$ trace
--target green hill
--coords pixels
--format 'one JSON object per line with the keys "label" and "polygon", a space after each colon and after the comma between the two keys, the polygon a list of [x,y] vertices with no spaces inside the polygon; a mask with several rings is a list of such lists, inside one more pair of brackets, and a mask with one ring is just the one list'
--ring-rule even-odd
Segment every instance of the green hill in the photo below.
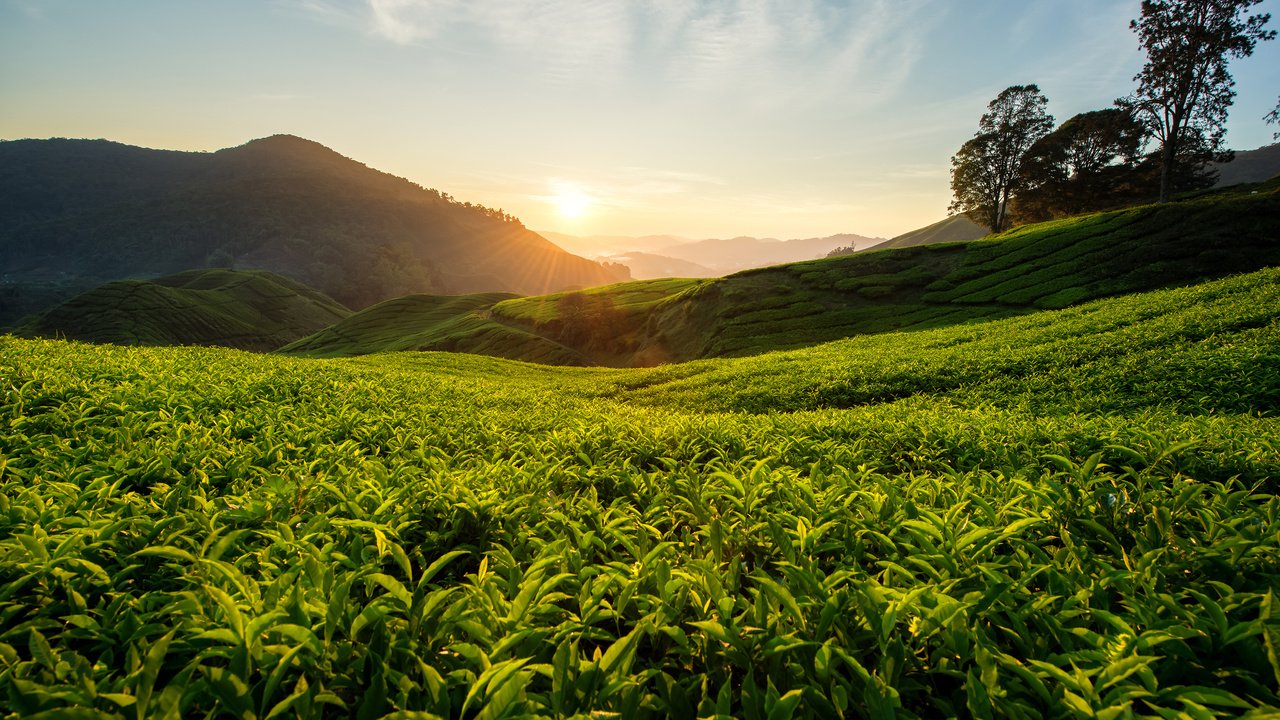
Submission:
{"label": "green hill", "polygon": [[537,294],[614,282],[628,277],[625,272],[568,254],[503,212],[464,202],[373,169],[308,140],[280,134],[208,154],[153,150],[99,140],[20,140],[0,142],[0,301],[0,324],[10,322],[31,305],[21,299],[72,285],[169,274],[193,268],[229,266],[271,270],[315,287],[354,309],[410,293],[454,294],[495,291]]}
{"label": "green hill", "polygon": [[108,283],[66,301],[18,326],[18,335],[52,337],[122,345],[214,345],[267,352],[346,318],[351,311],[316,290],[270,272],[215,269],[190,271],[149,281],[129,280]]}
{"label": "green hill", "polygon": [[[1276,596],[1280,559],[1280,268],[988,322],[859,337],[803,349],[642,369],[562,368],[451,353],[396,353],[349,359],[294,358],[209,348],[132,348],[0,337],[0,695],[14,717],[842,717],[1272,717],[1279,707]],[[952,268],[970,256],[958,245]]]}
{"label": "green hill", "polygon": [[[570,318],[554,312],[558,299],[509,301],[494,308],[494,318],[547,334],[601,364],[630,365],[752,354],[775,349],[804,346],[855,335],[964,323],[1068,306],[1092,299],[1190,283],[1280,264],[1280,180],[1268,184],[1221,191],[1162,205],[1151,205],[1026,226],[977,241],[922,245],[746,271],[722,278],[655,285],[636,283],[602,287],[583,295],[595,302]],[[634,304],[628,298],[635,288],[667,288],[650,302]],[[538,315],[515,310],[539,304],[546,309]],[[627,310],[619,320],[615,308]]]}
{"label": "green hill", "polygon": [[412,295],[383,302],[354,314],[332,326],[280,348],[280,352],[320,357],[346,356],[405,350],[437,350],[481,354],[558,365],[580,365],[586,363],[578,353],[544,337],[492,321],[489,317],[491,308],[499,302],[516,297],[510,294],[490,293],[464,296],[440,296]]}
{"label": "green hill", "polygon": [[979,225],[963,215],[955,215],[933,224],[903,234],[863,250],[867,251],[909,247],[946,242],[953,242],[973,240],[990,234],[989,229]]}
{"label": "green hill", "polygon": [[413,300],[414,312],[399,304],[349,322],[367,329],[322,335],[316,342],[294,344],[287,351],[334,356],[397,349],[453,349],[531,361],[628,367],[743,355],[806,346],[852,336],[962,324],[1066,307],[1094,299],[1192,283],[1280,264],[1280,180],[1208,193],[1172,203],[1131,208],[1026,226],[976,241],[919,245],[744,271],[724,278],[644,280],[541,296],[506,299]]}

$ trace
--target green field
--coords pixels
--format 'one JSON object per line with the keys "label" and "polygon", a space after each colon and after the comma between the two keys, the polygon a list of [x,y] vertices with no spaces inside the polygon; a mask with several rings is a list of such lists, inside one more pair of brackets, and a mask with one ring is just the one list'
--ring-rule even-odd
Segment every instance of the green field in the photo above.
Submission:
{"label": "green field", "polygon": [[1215,281],[978,323],[860,337],[797,350],[628,370],[544,366],[450,353],[391,353],[339,359],[292,358],[209,348],[133,348],[0,338],[0,708],[18,718],[291,717],[814,717],[1275,717],[1280,705],[1280,268]]}

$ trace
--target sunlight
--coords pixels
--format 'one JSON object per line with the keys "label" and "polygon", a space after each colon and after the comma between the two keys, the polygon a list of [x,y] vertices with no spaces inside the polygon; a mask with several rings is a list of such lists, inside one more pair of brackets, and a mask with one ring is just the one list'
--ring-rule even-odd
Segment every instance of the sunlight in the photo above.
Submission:
{"label": "sunlight", "polygon": [[580,218],[591,204],[590,198],[575,188],[567,187],[560,190],[554,199],[561,215],[568,218]]}

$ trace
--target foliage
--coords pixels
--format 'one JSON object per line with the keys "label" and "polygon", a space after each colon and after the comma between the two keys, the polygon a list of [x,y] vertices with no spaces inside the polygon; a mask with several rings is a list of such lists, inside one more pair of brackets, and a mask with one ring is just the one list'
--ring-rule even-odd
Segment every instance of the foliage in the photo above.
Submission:
{"label": "foliage", "polygon": [[949,210],[967,214],[974,221],[998,232],[1008,226],[1008,204],[1020,185],[1022,163],[1028,150],[1053,127],[1053,118],[1046,112],[1047,100],[1035,84],[1005,88],[988,106],[988,111],[981,116],[977,134],[963,145],[952,159],[951,184],[955,199]]}
{"label": "foliage", "polygon": [[1275,38],[1275,32],[1264,29],[1270,14],[1248,14],[1261,0],[1143,0],[1140,17],[1130,22],[1148,59],[1134,80],[1139,84],[1133,96],[1122,100],[1160,144],[1160,202],[1167,201],[1177,188],[1173,181],[1183,168],[1201,166],[1221,152],[1227,114],[1235,95],[1227,58],[1249,57],[1258,42]]}
{"label": "foliage", "polygon": [[1144,137],[1143,127],[1122,109],[1113,108],[1077,114],[1035,143],[1028,152],[1021,169],[1020,189],[1013,199],[1013,218],[1018,223],[1035,222],[1081,214],[1116,207],[1134,199],[1141,190],[1135,183]]}
{"label": "foliage", "polygon": [[1275,580],[1280,571],[1280,425],[1280,270],[984,324],[851,340],[801,351],[639,370],[550,368],[464,355],[410,352],[341,360],[296,359],[203,348],[131,348],[0,338],[0,703],[12,717],[842,717],[1222,717],[1274,713],[1280,703],[1280,625]]}
{"label": "foliage", "polygon": [[550,364],[569,365],[587,364],[579,353],[546,337],[494,320],[492,309],[496,304],[516,297],[505,292],[460,296],[409,295],[374,305],[314,334],[278,349],[282,353],[324,357],[360,355],[389,351],[428,350],[475,353]]}

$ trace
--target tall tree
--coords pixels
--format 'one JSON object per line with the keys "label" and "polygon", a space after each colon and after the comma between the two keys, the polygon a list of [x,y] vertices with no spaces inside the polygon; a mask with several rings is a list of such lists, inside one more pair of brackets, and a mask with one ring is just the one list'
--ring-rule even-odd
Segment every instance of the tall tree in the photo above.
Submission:
{"label": "tall tree", "polygon": [[1135,192],[1145,136],[1144,128],[1127,112],[1119,107],[1077,114],[1035,143],[1027,153],[1021,169],[1020,189],[1014,199],[1011,215],[1018,222],[1035,222],[1113,207],[1132,198]]}
{"label": "tall tree", "polygon": [[1006,87],[988,106],[988,110],[980,119],[978,133],[964,144],[952,159],[951,184],[955,199],[949,209],[954,212],[963,212],[976,222],[986,225],[997,233],[1009,225],[1008,204],[1019,185],[1023,160],[1030,147],[1053,128],[1053,118],[1046,112],[1047,100],[1035,84]]}
{"label": "tall tree", "polygon": [[1139,85],[1133,96],[1119,101],[1130,108],[1160,145],[1160,202],[1168,200],[1181,165],[1206,163],[1222,150],[1227,114],[1235,95],[1234,82],[1228,70],[1228,58],[1242,58],[1251,55],[1257,43],[1275,37],[1275,32],[1264,29],[1270,14],[1249,14],[1250,9],[1264,0],[1143,0],[1140,17],[1130,23],[1146,53],[1148,60],[1134,79]]}
{"label": "tall tree", "polygon": [[[1280,124],[1280,99],[1278,99],[1276,108],[1266,115],[1263,119],[1269,124]],[[1278,131],[1273,135],[1273,139],[1280,140],[1280,131]]]}

